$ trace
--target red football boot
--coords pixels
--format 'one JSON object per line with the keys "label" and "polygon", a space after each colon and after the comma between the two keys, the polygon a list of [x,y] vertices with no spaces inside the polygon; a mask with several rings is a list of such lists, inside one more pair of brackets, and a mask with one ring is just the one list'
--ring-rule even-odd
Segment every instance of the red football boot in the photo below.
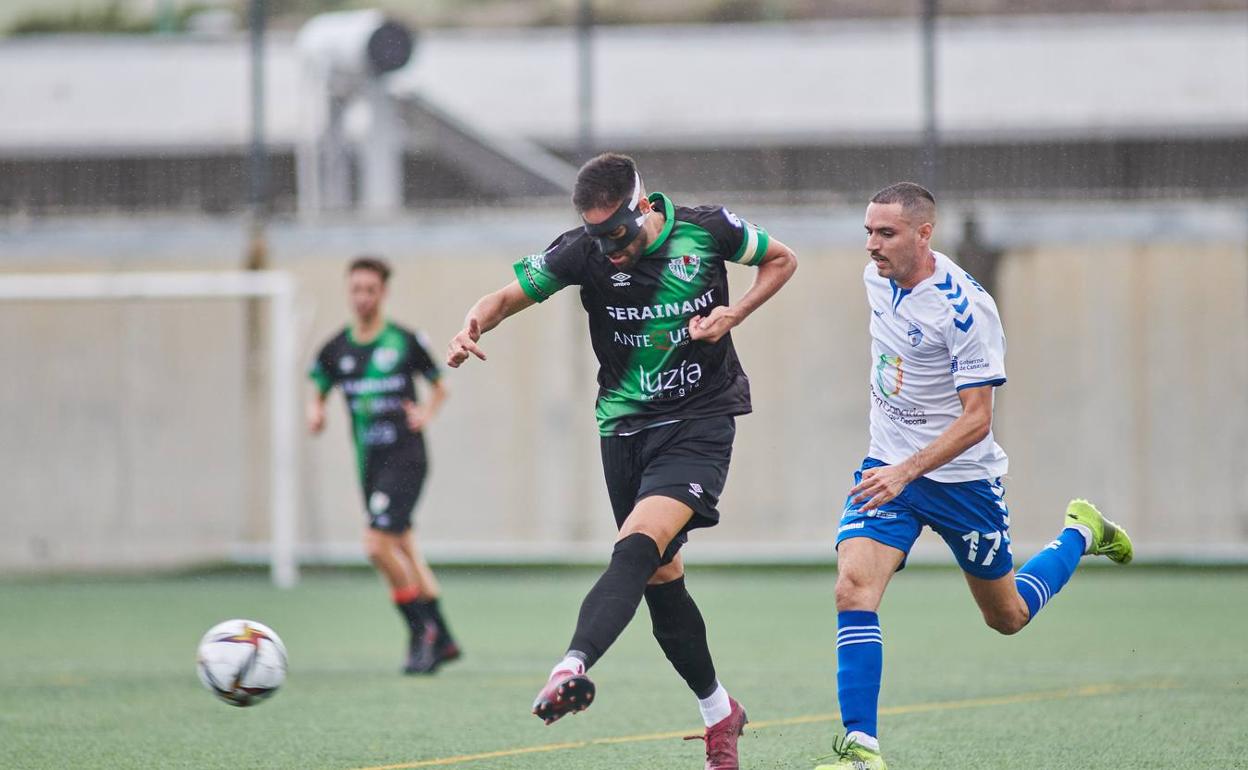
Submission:
{"label": "red football boot", "polygon": [[424,628],[411,634],[407,659],[403,668],[403,674],[429,674],[434,672],[439,662],[436,654],[435,645],[437,637],[436,629],[429,623]]}
{"label": "red football boot", "polygon": [[438,666],[457,660],[462,656],[462,651],[456,642],[443,639],[438,642],[435,646],[435,654]]}
{"label": "red football boot", "polygon": [[591,705],[595,692],[595,686],[586,674],[567,670],[560,670],[554,672],[533,703],[532,713],[540,718],[548,725],[556,721],[567,714],[582,711]]}
{"label": "red football boot", "polygon": [[705,734],[700,736],[687,736],[685,740],[703,739],[705,743],[706,755],[705,770],[739,770],[738,739],[743,733],[743,729],[748,720],[745,711],[738,702],[730,697],[729,701],[731,708],[729,715],[715,724],[707,728]]}

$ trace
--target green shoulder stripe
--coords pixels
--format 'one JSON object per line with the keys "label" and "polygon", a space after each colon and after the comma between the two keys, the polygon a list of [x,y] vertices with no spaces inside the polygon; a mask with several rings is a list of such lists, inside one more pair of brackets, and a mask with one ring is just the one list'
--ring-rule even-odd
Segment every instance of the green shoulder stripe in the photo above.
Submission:
{"label": "green shoulder stripe", "polygon": [[741,246],[731,260],[738,263],[753,266],[760,264],[769,246],[770,239],[767,231],[748,222],[743,221],[744,235]]}

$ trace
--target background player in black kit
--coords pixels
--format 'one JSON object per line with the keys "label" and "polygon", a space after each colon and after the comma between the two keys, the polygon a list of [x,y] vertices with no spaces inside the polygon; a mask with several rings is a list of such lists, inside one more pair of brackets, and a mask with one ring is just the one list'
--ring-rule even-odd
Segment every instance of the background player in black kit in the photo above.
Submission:
{"label": "background player in black kit", "polygon": [[[334,385],[341,387],[350,414],[358,467],[369,523],[363,539],[368,557],[390,584],[393,600],[409,627],[410,638],[404,673],[431,673],[441,664],[459,657],[460,651],[450,634],[439,607],[440,586],[416,544],[412,528],[412,512],[420,494],[428,466],[422,429],[433,419],[447,395],[439,369],[416,334],[385,318],[382,311],[391,269],[382,259],[361,256],[350,263],[347,274],[350,304],[355,320],[323,346],[309,374],[317,389],[308,406],[308,427],[315,435],[325,427],[325,400]],[[419,403],[413,377],[422,376],[432,387],[428,405]]]}
{"label": "background player in black kit", "polygon": [[[649,608],[655,637],[673,666],[697,696],[704,721],[708,770],[737,770],[737,740],[746,721],[744,709],[719,684],[709,650],[703,618],[685,586],[680,548],[691,529],[717,524],[717,503],[726,479],[735,430],[734,417],[751,411],[749,383],[735,353],[729,331],[775,293],[797,269],[794,253],[764,231],[721,207],[680,208],[660,192],[647,197],[633,160],[625,156],[606,153],[586,163],[579,171],[572,200],[584,224],[559,236],[544,252],[521,259],[513,266],[517,281],[480,299],[468,313],[464,328],[449,344],[447,364],[456,368],[472,355],[485,359],[477,340],[507,317],[545,299],[566,286],[577,285],[588,316],[592,346],[599,362],[597,414],[606,481],[619,532],[609,567],[584,599],[571,643],[533,704],[533,713],[548,723],[590,706],[596,689],[586,673],[628,625],[644,595]],[[759,267],[753,286],[733,304],[728,302],[727,261]]]}

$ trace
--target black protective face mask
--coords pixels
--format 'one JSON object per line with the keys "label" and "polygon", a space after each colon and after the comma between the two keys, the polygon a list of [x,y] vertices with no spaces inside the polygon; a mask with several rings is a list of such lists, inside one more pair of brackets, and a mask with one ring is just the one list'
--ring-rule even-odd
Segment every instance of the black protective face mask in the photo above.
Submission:
{"label": "black protective face mask", "polygon": [[[635,173],[635,181],[631,199],[623,202],[609,218],[595,225],[585,224],[584,229],[595,241],[604,254],[611,254],[625,250],[637,237],[640,232],[645,216],[638,208],[641,188],[639,176]],[[610,233],[623,225],[625,232],[618,238],[609,237]]]}

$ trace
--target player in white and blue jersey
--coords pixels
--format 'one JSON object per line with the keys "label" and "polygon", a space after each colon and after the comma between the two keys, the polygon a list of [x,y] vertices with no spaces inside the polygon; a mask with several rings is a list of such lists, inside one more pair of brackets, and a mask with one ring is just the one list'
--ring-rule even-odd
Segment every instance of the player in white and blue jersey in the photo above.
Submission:
{"label": "player in white and blue jersey", "polygon": [[938,533],[953,551],[988,626],[1006,635],[1020,631],[1068,581],[1084,554],[1099,554],[1124,564],[1132,559],[1132,545],[1124,530],[1103,517],[1087,500],[1072,500],[1066,511],[1065,527],[1055,540],[1015,572],[1009,537],[1010,520],[1001,479],[1009,462],[992,435],[993,391],[1006,382],[1004,334],[995,301],[967,272],[929,246],[937,216],[933,195],[918,184],[902,182],[883,189],[872,198],[865,217],[869,262],[863,275],[871,313],[870,448],[847,499],[837,537],[838,695],[846,737],[836,742],[830,764],[820,764],[815,770],[885,770],[878,743],[877,716],[884,643],[877,611],[890,577],[904,566],[907,555],[924,525]]}

